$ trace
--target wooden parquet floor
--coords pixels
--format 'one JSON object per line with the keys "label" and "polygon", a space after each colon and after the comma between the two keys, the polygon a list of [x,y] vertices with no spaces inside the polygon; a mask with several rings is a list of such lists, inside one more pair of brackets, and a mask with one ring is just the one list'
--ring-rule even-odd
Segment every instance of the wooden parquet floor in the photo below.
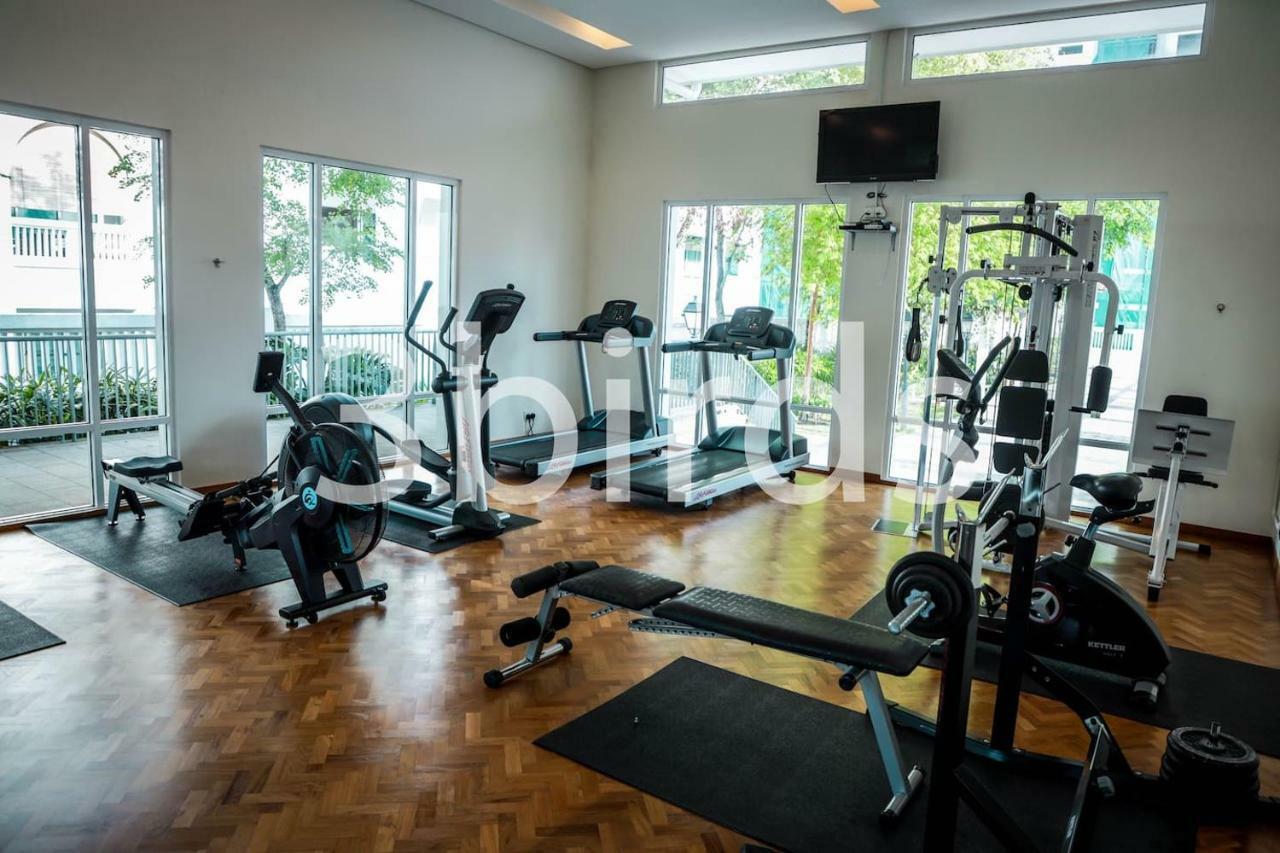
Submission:
{"label": "wooden parquet floor", "polygon": [[[712,584],[844,616],[878,592],[888,567],[914,543],[869,532],[870,524],[889,506],[890,490],[868,485],[866,502],[788,507],[755,493],[725,497],[708,513],[609,504],[580,477],[538,507],[516,507],[544,523],[434,557],[386,542],[365,564],[365,575],[389,581],[390,596],[384,607],[354,606],[294,632],[285,629],[275,610],[293,599],[287,583],[179,609],[22,531],[0,535],[0,597],[66,639],[67,645],[0,663],[0,847],[9,850],[607,850],[737,850],[743,838],[532,746],[533,739],[615,695],[683,654],[836,703],[849,702],[828,666],[739,644],[629,634],[620,615],[591,622],[583,605],[574,605],[574,654],[497,692],[482,687],[480,675],[512,654],[495,639],[497,625],[528,610],[507,591],[512,576],[558,558],[593,558],[648,568],[689,584]],[[1155,615],[1171,643],[1275,667],[1280,665],[1280,617],[1267,552],[1221,541],[1211,561],[1180,556]],[[1056,704],[1031,697],[1025,700],[1019,741],[1030,748],[1079,756],[1085,743],[1072,716]],[[1164,732],[1116,719],[1116,733],[1139,769],[1156,769]],[[937,673],[922,671],[905,680],[884,679],[887,696],[916,710],[933,710]],[[1204,850],[1280,850],[1280,831],[1202,832]],[[1142,560],[1103,545],[1099,564],[1138,596],[1145,590]],[[974,730],[989,721],[991,690],[976,686]],[[1280,761],[1264,761],[1264,790],[1280,795]]]}

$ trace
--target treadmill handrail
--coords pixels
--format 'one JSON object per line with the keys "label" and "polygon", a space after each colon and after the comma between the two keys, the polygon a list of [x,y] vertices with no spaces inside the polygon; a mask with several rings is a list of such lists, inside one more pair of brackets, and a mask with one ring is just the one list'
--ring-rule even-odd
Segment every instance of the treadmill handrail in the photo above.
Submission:
{"label": "treadmill handrail", "polygon": [[691,341],[676,341],[663,344],[662,349],[663,353],[675,353],[692,351],[718,353],[740,356],[746,355],[751,360],[774,359],[780,357],[776,347],[759,347],[739,341],[719,341],[693,340]]}

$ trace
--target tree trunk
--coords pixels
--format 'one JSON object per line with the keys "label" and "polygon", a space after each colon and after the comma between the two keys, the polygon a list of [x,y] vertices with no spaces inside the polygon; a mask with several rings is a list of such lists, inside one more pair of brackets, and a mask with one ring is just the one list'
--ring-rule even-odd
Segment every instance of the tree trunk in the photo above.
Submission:
{"label": "tree trunk", "polygon": [[[716,259],[716,271],[715,302],[716,314],[715,318],[717,322],[727,317],[724,306],[724,289],[728,274],[728,266],[736,257],[742,233],[746,226],[746,222],[737,222],[733,232],[731,239],[727,240],[723,231],[717,229],[717,240],[715,249]],[[726,243],[730,243],[727,258],[725,253]]]}
{"label": "tree trunk", "polygon": [[807,315],[805,337],[806,357],[803,384],[803,404],[808,405],[812,398],[812,385],[815,353],[814,336],[818,314],[818,293],[820,284],[815,282],[810,293],[810,303]]}
{"label": "tree trunk", "polygon": [[718,232],[715,248],[716,267],[715,300],[715,313],[714,318],[708,318],[707,326],[710,326],[712,319],[717,321],[724,316],[724,307],[723,294],[725,282],[727,275],[727,266],[724,254],[725,246],[725,237],[723,232]]}
{"label": "tree trunk", "polygon": [[269,278],[265,278],[265,290],[267,295],[272,317],[273,329],[276,333],[283,334],[287,329],[287,319],[280,294],[287,280],[287,276],[278,283],[274,282]]}

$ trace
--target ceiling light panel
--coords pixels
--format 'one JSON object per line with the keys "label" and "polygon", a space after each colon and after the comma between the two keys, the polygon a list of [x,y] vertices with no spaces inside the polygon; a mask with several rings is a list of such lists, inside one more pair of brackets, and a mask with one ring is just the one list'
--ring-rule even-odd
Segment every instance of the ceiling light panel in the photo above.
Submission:
{"label": "ceiling light panel", "polygon": [[842,13],[849,13],[872,10],[879,8],[879,3],[875,0],[827,0],[828,3]]}
{"label": "ceiling light panel", "polygon": [[501,5],[539,21],[577,39],[581,40],[603,50],[610,50],[631,46],[629,42],[622,39],[537,0],[493,0]]}

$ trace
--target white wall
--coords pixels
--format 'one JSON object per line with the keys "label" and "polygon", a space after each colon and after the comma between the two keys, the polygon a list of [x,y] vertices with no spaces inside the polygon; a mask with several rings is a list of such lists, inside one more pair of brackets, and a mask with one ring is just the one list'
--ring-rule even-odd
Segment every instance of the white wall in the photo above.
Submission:
{"label": "white wall", "polygon": [[[1168,193],[1144,404],[1158,408],[1167,392],[1206,395],[1212,414],[1237,420],[1231,470],[1218,491],[1193,490],[1184,516],[1191,522],[1268,535],[1279,417],[1280,294],[1275,275],[1275,199],[1280,196],[1280,112],[1274,105],[1280,58],[1268,42],[1280,25],[1280,5],[1269,0],[1225,0],[1217,5],[1207,56],[1198,60],[965,80],[904,82],[904,33],[895,31],[873,44],[869,88],[860,92],[656,107],[654,64],[630,65],[597,73],[590,212],[589,305],[623,294],[658,312],[661,218],[663,200],[821,197],[814,179],[818,109],[934,99],[943,101],[940,180],[924,185],[890,185],[889,214],[901,222],[911,195],[1001,194],[1019,198],[1028,189],[1047,197],[1090,194]],[[866,470],[880,472],[901,257],[887,258],[887,240],[863,237],[846,263],[844,316],[866,322]],[[853,214],[860,213],[864,187],[855,187]]]}
{"label": "white wall", "polygon": [[[189,485],[225,482],[257,471],[264,457],[263,398],[251,392],[250,379],[264,329],[259,241],[260,147],[270,146],[461,179],[460,268],[457,299],[464,306],[479,289],[515,282],[529,297],[517,326],[493,355],[498,373],[536,375],[565,385],[573,380],[573,363],[548,349],[529,349],[531,329],[563,326],[563,305],[583,302],[591,78],[587,70],[405,0],[111,0],[43,0],[37,3],[6,2],[0,18],[0,99],[171,130],[171,295],[177,428]],[[497,435],[515,431],[513,416],[498,424]]]}

